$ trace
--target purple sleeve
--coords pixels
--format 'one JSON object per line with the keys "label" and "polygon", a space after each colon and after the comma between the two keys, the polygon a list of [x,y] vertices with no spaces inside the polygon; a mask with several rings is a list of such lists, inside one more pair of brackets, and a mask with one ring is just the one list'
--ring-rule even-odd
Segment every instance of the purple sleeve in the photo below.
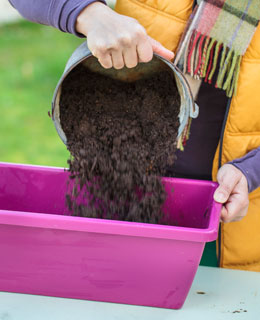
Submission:
{"label": "purple sleeve", "polygon": [[62,31],[74,34],[80,37],[84,36],[80,34],[75,30],[76,19],[80,12],[87,6],[92,3],[98,1],[104,3],[107,3],[103,0],[9,0],[10,3],[19,11],[22,16],[31,21],[43,24],[52,26]]}
{"label": "purple sleeve", "polygon": [[260,147],[257,147],[259,148],[253,150],[247,154],[243,157],[238,159],[236,159],[230,162],[229,163],[233,165],[243,172],[243,173],[246,177],[248,182],[248,186],[249,192],[251,192],[257,188],[260,187]]}

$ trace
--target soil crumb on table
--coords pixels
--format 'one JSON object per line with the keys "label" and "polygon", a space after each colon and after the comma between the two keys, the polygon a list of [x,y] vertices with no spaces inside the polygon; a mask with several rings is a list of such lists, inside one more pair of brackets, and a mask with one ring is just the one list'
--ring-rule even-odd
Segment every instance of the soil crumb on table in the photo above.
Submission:
{"label": "soil crumb on table", "polygon": [[207,294],[203,291],[198,291],[195,293],[202,295]]}
{"label": "soil crumb on table", "polygon": [[235,310],[231,313],[236,313],[247,312],[247,310],[243,309],[238,309],[240,310]]}
{"label": "soil crumb on table", "polygon": [[60,105],[60,116],[61,124],[67,138],[67,147],[71,155],[68,161],[71,181],[67,196],[67,205],[74,215],[84,217],[101,218],[150,223],[168,223],[164,217],[161,208],[166,196],[160,177],[165,175],[167,166],[172,166],[175,158],[176,141],[179,124],[178,118],[180,103],[180,99],[173,75],[165,70],[149,78],[130,83],[123,82],[94,73],[79,65],[68,75],[63,84]]}

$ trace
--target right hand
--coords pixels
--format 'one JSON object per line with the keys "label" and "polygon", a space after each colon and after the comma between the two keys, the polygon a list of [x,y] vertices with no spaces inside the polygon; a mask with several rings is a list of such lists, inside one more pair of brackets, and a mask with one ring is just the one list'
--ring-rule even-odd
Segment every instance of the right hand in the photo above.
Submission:
{"label": "right hand", "polygon": [[94,2],[81,11],[77,19],[76,26],[76,30],[87,37],[87,43],[90,50],[104,68],[111,68],[120,69],[124,67],[132,68],[136,66],[138,62],[149,62],[153,57],[154,52],[169,60],[171,60],[174,56],[173,52],[163,47],[160,43],[148,36],[144,28],[134,19],[117,13],[101,2]]}

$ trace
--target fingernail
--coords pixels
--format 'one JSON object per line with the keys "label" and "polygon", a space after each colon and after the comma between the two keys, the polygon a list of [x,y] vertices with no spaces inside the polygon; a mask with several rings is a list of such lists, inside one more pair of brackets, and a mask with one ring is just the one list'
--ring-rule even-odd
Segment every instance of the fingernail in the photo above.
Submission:
{"label": "fingernail", "polygon": [[222,203],[226,202],[226,197],[224,193],[219,192],[214,195],[214,200],[218,202]]}

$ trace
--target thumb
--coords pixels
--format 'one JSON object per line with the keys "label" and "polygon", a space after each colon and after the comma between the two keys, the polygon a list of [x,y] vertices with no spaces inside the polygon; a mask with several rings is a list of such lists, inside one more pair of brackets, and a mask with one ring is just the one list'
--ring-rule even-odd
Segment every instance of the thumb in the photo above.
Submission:
{"label": "thumb", "polygon": [[229,197],[231,192],[229,192],[226,188],[221,185],[220,185],[216,190],[213,197],[216,202],[223,203],[227,202],[227,201]]}
{"label": "thumb", "polygon": [[148,37],[152,47],[154,53],[156,53],[169,60],[173,59],[174,55],[175,54],[171,51],[165,48],[161,43],[150,37]]}
{"label": "thumb", "polygon": [[231,170],[230,171],[229,165],[224,165],[219,171],[217,177],[217,181],[218,179],[219,186],[216,190],[213,197],[216,202],[223,203],[227,202],[227,201],[235,187],[239,181],[240,177],[235,171]]}

